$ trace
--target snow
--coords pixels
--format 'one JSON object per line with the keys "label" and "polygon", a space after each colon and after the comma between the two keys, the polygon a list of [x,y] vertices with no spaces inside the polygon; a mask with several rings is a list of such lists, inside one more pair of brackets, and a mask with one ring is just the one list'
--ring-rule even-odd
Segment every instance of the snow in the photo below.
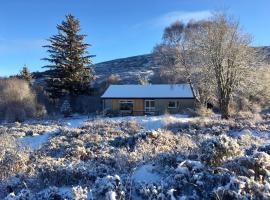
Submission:
{"label": "snow", "polygon": [[62,196],[66,195],[70,195],[72,190],[71,187],[59,187],[58,190],[60,195]]}
{"label": "snow", "polygon": [[89,120],[89,117],[84,115],[80,116],[77,116],[68,118],[64,120],[64,123],[66,123],[67,127],[72,128],[78,128],[82,127],[87,120]]}
{"label": "snow", "polygon": [[263,140],[265,144],[270,144],[270,132],[264,131],[259,131],[253,130],[245,129],[241,131],[235,131],[230,133],[230,137],[231,136],[234,138],[242,138],[247,136],[251,136],[258,139],[262,139]]}
{"label": "snow", "polygon": [[112,191],[108,191],[106,194],[106,200],[117,200],[116,196],[117,196],[116,192]]}
{"label": "snow", "polygon": [[134,173],[132,177],[133,180],[138,183],[141,182],[148,183],[152,183],[159,182],[161,180],[161,176],[158,174],[154,172],[153,173],[154,166],[150,164],[147,164],[143,165],[134,171]]}
{"label": "snow", "polygon": [[107,120],[120,121],[134,121],[141,125],[143,127],[148,130],[153,130],[163,128],[169,123],[177,122],[181,122],[183,123],[193,121],[191,120],[196,120],[196,118],[192,118],[187,115],[183,115],[177,114],[175,115],[169,115],[151,116],[130,116],[122,117],[106,118]]}
{"label": "snow", "polygon": [[[172,115],[150,116],[129,116],[123,117],[107,118],[103,118],[107,120],[120,121],[134,121],[141,125],[141,126],[147,130],[154,130],[166,127],[167,123],[170,122],[183,122],[183,123],[191,121],[197,119],[195,118],[191,118],[186,115],[181,115],[177,114],[179,115]],[[46,143],[58,130],[55,130],[50,132],[46,132],[40,135],[28,136],[21,138],[19,138],[19,142],[21,143],[23,147],[29,148],[33,150],[37,150],[42,147],[42,145]],[[88,116],[82,115],[77,115],[79,116],[71,117],[66,119],[62,119],[64,126],[66,126],[69,128],[79,128],[83,126],[86,121],[90,119]]]}
{"label": "snow", "polygon": [[113,85],[109,86],[109,87],[102,96],[102,98],[194,98],[194,97],[193,93],[189,84],[176,84],[172,85],[168,84],[162,84],[160,85]]}
{"label": "snow", "polygon": [[[28,136],[21,138],[19,138],[19,142],[23,147],[28,148],[32,150],[37,150],[42,147],[42,145],[46,143],[58,130],[57,130],[50,132],[46,132],[40,135]],[[83,126],[84,122],[88,120],[88,117],[86,116],[75,116],[77,117],[73,117],[66,119],[63,120],[65,125],[70,128],[78,128],[82,126]]]}
{"label": "snow", "polygon": [[177,190],[173,189],[171,189],[166,193],[169,195],[171,200],[176,200],[176,198],[174,196],[174,192]]}
{"label": "snow", "polygon": [[21,138],[19,138],[19,142],[23,147],[32,149],[33,150],[37,150],[44,144],[48,141],[51,136],[57,132],[58,131],[54,131],[52,132],[45,132],[44,134],[40,135],[28,136]]}

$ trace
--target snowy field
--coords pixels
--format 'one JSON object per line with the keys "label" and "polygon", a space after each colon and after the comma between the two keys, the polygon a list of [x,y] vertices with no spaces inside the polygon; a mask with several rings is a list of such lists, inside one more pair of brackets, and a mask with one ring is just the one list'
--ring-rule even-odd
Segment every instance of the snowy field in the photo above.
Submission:
{"label": "snowy field", "polygon": [[[185,115],[174,115],[166,116],[168,115],[163,115],[161,116],[139,116],[137,117],[133,116],[109,118],[102,118],[103,119],[107,121],[120,121],[118,122],[125,121],[133,121],[137,123],[143,127],[147,130],[153,130],[163,128],[169,123],[176,122],[188,123],[187,122],[196,120],[196,118],[190,118],[189,116]],[[46,132],[40,135],[29,136],[21,138],[19,140],[23,146],[35,150],[39,149],[42,145],[48,141],[51,137],[59,131],[57,129],[50,132]],[[87,116],[74,116],[76,117],[71,117],[67,119],[61,119],[60,122],[63,127],[72,128],[79,128],[83,126],[86,121],[95,119],[92,116],[91,118]],[[97,119],[102,119],[100,118],[102,117],[97,117]],[[47,121],[44,122],[47,123]]]}
{"label": "snowy field", "polygon": [[[19,151],[11,143],[12,139],[2,145],[10,145],[2,151],[5,151],[4,156],[10,155],[2,165],[0,191],[0,198],[8,200],[27,199],[99,199],[104,200],[133,199],[144,200],[213,199],[270,199],[270,161],[270,116],[264,116],[258,120],[220,120],[218,116],[210,118],[193,118],[186,115],[173,115],[126,117],[105,118],[76,115],[65,119],[9,124],[0,127],[6,138],[14,137],[20,147]],[[5,173],[5,169],[12,169]]]}

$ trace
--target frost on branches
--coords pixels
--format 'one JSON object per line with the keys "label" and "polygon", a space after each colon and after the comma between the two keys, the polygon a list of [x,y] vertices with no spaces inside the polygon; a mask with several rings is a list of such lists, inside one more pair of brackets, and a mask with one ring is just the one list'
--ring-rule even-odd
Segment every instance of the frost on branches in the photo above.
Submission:
{"label": "frost on branches", "polygon": [[[40,149],[32,149],[26,157],[12,156],[12,152],[23,153],[18,150],[19,146],[13,144],[17,137],[24,137],[32,129],[32,125],[13,124],[8,129],[0,128],[2,139],[0,144],[11,152],[3,151],[1,169],[13,169],[12,173],[5,173],[0,183],[0,198],[8,200],[29,199],[44,199],[113,200],[137,199],[148,200],[176,200],[183,199],[206,200],[210,199],[217,200],[222,200],[238,199],[242,200],[259,199],[270,199],[270,157],[269,153],[270,133],[270,122],[268,117],[262,117],[261,121],[221,121],[215,120],[186,122],[176,122],[165,129],[151,130],[146,130],[134,121],[99,119],[88,121],[83,127],[75,128],[61,127],[57,125],[37,125],[33,131],[38,133],[44,130],[53,130],[57,128],[60,131],[52,135]],[[8,135],[13,136],[10,140]]]}

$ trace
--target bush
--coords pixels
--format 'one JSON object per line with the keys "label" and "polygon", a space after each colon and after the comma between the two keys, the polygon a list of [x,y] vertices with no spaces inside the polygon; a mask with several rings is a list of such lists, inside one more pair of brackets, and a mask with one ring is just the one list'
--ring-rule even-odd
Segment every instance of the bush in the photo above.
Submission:
{"label": "bush", "polygon": [[32,91],[29,85],[26,81],[14,78],[8,79],[1,79],[0,82],[0,119],[5,120],[9,122],[19,121],[23,121],[29,118],[35,117],[39,117],[47,113],[46,112],[45,108],[37,103],[36,96]]}
{"label": "bush", "polygon": [[213,137],[202,142],[201,147],[201,160],[205,163],[209,165],[218,166],[228,159],[238,156],[239,156],[243,153],[242,152],[239,145],[236,140],[225,135],[219,135],[221,136]]}
{"label": "bush", "polygon": [[64,116],[65,117],[69,117],[70,116],[72,111],[71,106],[68,100],[65,100],[62,105],[60,109],[60,111]]}
{"label": "bush", "polygon": [[264,152],[255,152],[250,156],[246,156],[240,157],[231,161],[230,161],[224,165],[227,168],[231,171],[240,176],[244,176],[250,178],[251,178],[256,181],[262,182],[266,181],[270,181],[270,155]]}
{"label": "bush", "polygon": [[197,108],[196,107],[195,114],[196,112],[196,116],[206,117],[210,117],[214,115],[213,111],[211,111],[213,110],[206,107],[201,106]]}
{"label": "bush", "polygon": [[118,175],[112,176],[108,175],[108,176],[102,178],[98,178],[95,183],[96,187],[95,189],[95,193],[99,196],[104,197],[105,195],[106,199],[107,200],[116,200],[114,199],[124,200],[125,198],[125,192],[123,187],[121,181],[120,177]]}
{"label": "bush", "polygon": [[27,164],[29,157],[27,153],[21,149],[17,143],[15,137],[11,136],[2,130],[0,133],[0,153],[1,151],[0,158],[0,180],[4,180],[10,176],[14,175],[25,170],[27,166]]}

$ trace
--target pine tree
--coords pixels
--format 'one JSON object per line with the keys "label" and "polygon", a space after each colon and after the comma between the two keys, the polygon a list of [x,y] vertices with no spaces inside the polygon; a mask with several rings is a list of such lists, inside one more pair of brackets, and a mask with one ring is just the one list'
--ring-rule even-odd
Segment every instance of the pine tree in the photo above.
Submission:
{"label": "pine tree", "polygon": [[31,82],[32,78],[32,76],[30,72],[30,71],[26,65],[25,64],[20,72],[20,76],[19,74],[20,77],[28,82]]}
{"label": "pine tree", "polygon": [[49,58],[44,58],[44,60],[49,61],[51,64],[43,67],[49,68],[50,72],[47,78],[47,92],[49,93],[51,98],[56,99],[68,95],[73,96],[81,94],[85,94],[88,90],[91,82],[94,78],[93,71],[90,67],[92,63],[91,60],[92,55],[88,55],[87,48],[92,45],[84,43],[85,35],[79,34],[80,29],[81,30],[79,21],[75,17],[71,15],[67,15],[65,20],[61,24],[57,25],[58,33],[47,40],[51,43],[43,47],[48,48]]}

